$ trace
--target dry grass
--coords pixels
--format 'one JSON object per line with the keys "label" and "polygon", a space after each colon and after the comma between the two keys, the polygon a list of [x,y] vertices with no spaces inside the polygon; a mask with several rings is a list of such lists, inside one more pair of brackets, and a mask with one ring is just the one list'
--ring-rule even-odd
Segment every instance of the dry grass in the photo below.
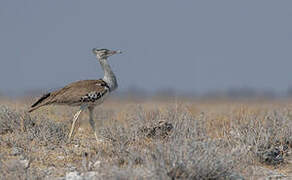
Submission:
{"label": "dry grass", "polygon": [[66,142],[71,119],[77,108],[57,107],[47,107],[28,115],[25,111],[30,102],[26,101],[5,101],[1,102],[0,111],[0,179],[48,179],[66,177],[83,177],[87,179],[221,179],[255,179],[269,177],[288,177],[292,172],[291,164],[292,134],[292,107],[286,102],[241,102],[221,101],[177,102],[147,101],[136,102],[112,100],[99,107],[95,110],[98,133],[107,140],[102,143],[97,143],[88,124],[88,116],[85,112],[81,117],[82,122],[72,142]]}

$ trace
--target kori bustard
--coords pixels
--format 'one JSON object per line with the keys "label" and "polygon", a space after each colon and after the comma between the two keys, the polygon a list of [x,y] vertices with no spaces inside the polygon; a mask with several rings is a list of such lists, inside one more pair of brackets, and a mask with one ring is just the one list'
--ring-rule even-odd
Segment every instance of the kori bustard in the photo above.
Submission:
{"label": "kori bustard", "polygon": [[71,83],[63,88],[46,94],[34,103],[29,110],[29,113],[43,106],[54,104],[59,105],[80,106],[80,108],[74,116],[72,124],[69,135],[69,141],[70,141],[75,128],[75,124],[81,112],[88,108],[89,112],[89,122],[92,129],[94,133],[96,140],[99,141],[95,128],[95,122],[93,118],[93,113],[94,107],[102,103],[107,96],[118,87],[117,81],[115,75],[111,69],[110,65],[108,63],[108,57],[117,54],[121,53],[121,51],[116,51],[105,49],[98,49],[94,48],[92,51],[96,56],[99,61],[102,68],[104,72],[104,78],[97,80],[83,80]]}

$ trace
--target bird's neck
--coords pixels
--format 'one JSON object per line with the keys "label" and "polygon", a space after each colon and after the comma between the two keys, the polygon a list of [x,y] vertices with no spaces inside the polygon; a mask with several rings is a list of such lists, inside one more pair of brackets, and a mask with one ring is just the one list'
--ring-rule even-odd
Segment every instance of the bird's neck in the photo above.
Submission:
{"label": "bird's neck", "polygon": [[108,85],[110,89],[110,91],[111,91],[115,90],[118,86],[117,81],[115,75],[111,69],[110,65],[108,63],[106,58],[102,59],[99,59],[99,61],[104,72],[104,76],[103,79]]}

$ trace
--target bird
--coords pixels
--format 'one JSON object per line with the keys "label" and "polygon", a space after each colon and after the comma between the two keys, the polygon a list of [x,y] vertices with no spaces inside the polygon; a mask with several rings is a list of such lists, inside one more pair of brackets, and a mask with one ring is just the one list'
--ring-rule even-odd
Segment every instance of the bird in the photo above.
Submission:
{"label": "bird", "polygon": [[68,136],[69,141],[71,140],[74,130],[76,121],[77,121],[79,116],[84,110],[89,109],[89,123],[94,133],[96,141],[100,141],[96,133],[95,124],[93,117],[93,112],[95,107],[103,102],[108,96],[112,92],[118,88],[117,79],[108,62],[108,57],[113,55],[122,53],[122,51],[118,50],[101,49],[93,48],[92,51],[96,57],[100,64],[104,72],[104,76],[102,79],[92,80],[82,80],[71,83],[60,89],[52,92],[47,93],[42,96],[34,103],[33,103],[28,111],[30,113],[44,106],[51,105],[57,105],[80,106],[79,110],[75,114],[72,123],[69,135]]}

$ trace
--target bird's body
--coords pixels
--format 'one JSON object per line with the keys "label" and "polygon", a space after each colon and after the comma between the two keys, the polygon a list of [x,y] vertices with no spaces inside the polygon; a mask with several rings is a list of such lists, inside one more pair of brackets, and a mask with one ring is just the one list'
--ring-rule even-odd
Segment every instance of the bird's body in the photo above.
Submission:
{"label": "bird's body", "polygon": [[92,128],[95,134],[97,140],[97,136],[95,130],[95,123],[93,119],[93,111],[94,107],[102,103],[107,96],[118,87],[117,81],[115,76],[111,69],[111,68],[107,61],[108,57],[114,54],[121,53],[120,51],[112,51],[105,49],[93,49],[93,53],[96,54],[97,58],[99,61],[103,70],[104,70],[104,75],[103,79],[93,80],[83,80],[71,83],[64,87],[60,89],[44,95],[37,101],[33,104],[29,110],[31,112],[43,106],[50,105],[59,105],[80,106],[80,110],[75,114],[69,136],[69,140],[70,139],[74,130],[75,124],[81,112],[87,108],[88,108],[90,115],[89,121]]}
{"label": "bird's body", "polygon": [[63,88],[47,94],[43,95],[37,102],[32,105],[30,110],[28,111],[31,112],[43,106],[54,104],[57,105],[82,106],[80,105],[94,106],[98,105],[103,102],[103,101],[109,93],[110,91],[109,87],[106,82],[101,79],[99,80],[83,80],[75,82],[69,84]]}

